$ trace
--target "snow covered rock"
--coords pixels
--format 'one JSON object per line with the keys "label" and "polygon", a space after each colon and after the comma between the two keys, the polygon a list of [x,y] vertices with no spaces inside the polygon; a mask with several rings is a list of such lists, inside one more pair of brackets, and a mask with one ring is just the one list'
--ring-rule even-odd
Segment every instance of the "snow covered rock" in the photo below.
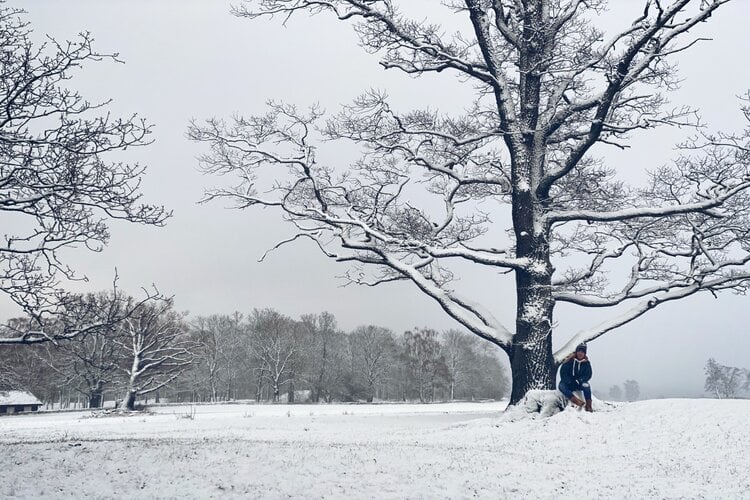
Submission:
{"label": "snow covered rock", "polygon": [[[550,417],[566,409],[583,411],[583,409],[571,406],[567,400],[561,392],[557,390],[532,390],[527,393],[525,397],[519,404],[528,414],[537,414],[542,418]],[[616,406],[611,403],[592,398],[592,407],[594,412],[609,411]],[[582,398],[581,394],[578,398]]]}
{"label": "snow covered rock", "polygon": [[556,390],[532,390],[527,393],[520,405],[524,407],[528,413],[537,413],[542,417],[549,417],[563,410],[567,403],[562,393]]}

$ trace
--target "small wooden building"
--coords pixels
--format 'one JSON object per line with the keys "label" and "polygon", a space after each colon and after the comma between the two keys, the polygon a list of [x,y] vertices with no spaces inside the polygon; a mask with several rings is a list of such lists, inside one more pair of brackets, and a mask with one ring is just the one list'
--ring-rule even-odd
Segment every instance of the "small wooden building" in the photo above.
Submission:
{"label": "small wooden building", "polygon": [[6,391],[0,390],[0,415],[28,412],[36,412],[43,403],[32,394],[27,391],[21,390],[8,390]]}

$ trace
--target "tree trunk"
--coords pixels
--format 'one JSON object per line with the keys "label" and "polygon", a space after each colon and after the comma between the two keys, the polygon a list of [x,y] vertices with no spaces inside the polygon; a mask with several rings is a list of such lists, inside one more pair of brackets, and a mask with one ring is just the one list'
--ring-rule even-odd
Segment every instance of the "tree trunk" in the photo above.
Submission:
{"label": "tree trunk", "polygon": [[516,346],[512,351],[510,357],[512,380],[512,388],[510,404],[515,404],[522,400],[528,390],[541,389],[555,389],[556,369],[552,354],[551,345],[547,344],[531,349]]}
{"label": "tree trunk", "polygon": [[120,407],[131,411],[135,410],[135,402],[137,390],[137,383],[140,375],[139,371],[140,367],[141,352],[134,352],[133,359],[131,365],[127,394]]}
{"label": "tree trunk", "polygon": [[552,350],[552,326],[554,302],[551,289],[552,266],[550,260],[549,236],[551,230],[546,224],[544,216],[549,200],[549,192],[539,187],[546,165],[546,147],[537,132],[540,105],[541,71],[548,63],[549,33],[544,27],[544,3],[539,0],[532,0],[523,16],[524,44],[519,56],[520,76],[519,82],[520,120],[521,129],[527,131],[520,137],[507,137],[506,141],[511,152],[513,196],[512,210],[513,226],[516,239],[516,257],[529,260],[529,268],[516,270],[517,309],[516,318],[516,334],[508,351],[513,381],[510,403],[515,404],[522,400],[527,391],[534,389],[555,389],[555,365]]}
{"label": "tree trunk", "polygon": [[102,405],[102,390],[93,390],[89,395],[89,408],[100,408]]}
{"label": "tree trunk", "polygon": [[531,271],[523,270],[516,271],[517,306],[516,333],[513,344],[508,351],[513,382],[510,403],[515,404],[522,400],[527,391],[535,389],[555,389],[556,368],[552,350],[552,331],[554,302],[551,292],[552,267],[549,255],[549,244],[547,228],[541,228],[533,221],[538,220],[539,214],[535,212],[530,193],[521,193],[518,198],[527,198],[528,204],[519,203],[521,209],[515,213],[517,241],[517,256],[527,258],[534,264]]}
{"label": "tree trunk", "polygon": [[262,398],[263,386],[263,378],[262,373],[258,375],[258,377],[256,381],[256,393],[255,398],[258,403],[260,402]]}
{"label": "tree trunk", "polygon": [[512,379],[512,389],[510,404],[515,404],[522,400],[527,391],[537,389],[555,389],[556,368],[552,348],[552,326],[554,302],[551,295],[551,280],[552,270],[549,258],[549,246],[544,235],[534,235],[523,235],[518,246],[520,256],[528,257],[538,264],[533,272],[521,270],[516,272],[517,286],[517,306],[516,335],[512,346],[509,351]]}
{"label": "tree trunk", "polygon": [[367,401],[368,403],[372,403],[374,398],[375,391],[374,384],[372,380],[368,381]]}
{"label": "tree trunk", "polygon": [[324,338],[322,357],[321,367],[318,374],[317,380],[313,389],[312,394],[312,402],[319,403],[320,394],[324,392],[324,379],[327,361],[327,343]]}
{"label": "tree trunk", "polygon": [[421,360],[417,372],[417,380],[419,395],[419,399],[420,403],[425,403],[424,390],[423,369],[422,371]]}
{"label": "tree trunk", "polygon": [[128,391],[128,392],[122,402],[120,407],[127,410],[131,411],[135,411],[136,392],[132,391]]}

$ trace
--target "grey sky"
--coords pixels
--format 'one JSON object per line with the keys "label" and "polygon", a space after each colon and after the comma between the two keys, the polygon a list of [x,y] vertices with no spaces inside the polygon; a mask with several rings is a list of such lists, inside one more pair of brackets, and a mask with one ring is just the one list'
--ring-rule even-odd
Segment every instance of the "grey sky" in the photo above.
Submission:
{"label": "grey sky", "polygon": [[[139,287],[154,283],[163,291],[176,296],[178,306],[195,315],[249,310],[254,307],[273,307],[292,316],[329,309],[346,330],[363,323],[379,324],[400,332],[415,325],[443,329],[457,326],[434,304],[408,284],[397,284],[377,288],[343,287],[336,277],[345,270],[324,258],[307,242],[283,248],[258,264],[262,252],[291,232],[275,212],[255,210],[244,212],[225,210],[220,204],[196,205],[206,187],[221,181],[198,174],[195,157],[202,149],[184,139],[188,120],[263,112],[265,99],[283,99],[303,106],[317,101],[331,112],[369,87],[386,88],[397,106],[426,106],[455,112],[470,104],[470,90],[445,74],[417,80],[379,69],[376,57],[362,53],[350,28],[325,16],[294,18],[283,27],[280,19],[248,21],[229,16],[229,2],[201,0],[28,0],[7,2],[27,10],[36,32],[64,39],[84,30],[92,31],[99,51],[117,51],[127,64],[102,63],[84,68],[72,83],[92,100],[113,97],[112,111],[123,114],[138,112],[155,124],[153,145],[133,151],[122,158],[150,166],[143,190],[148,201],[166,204],[176,215],[163,230],[113,223],[111,245],[100,254],[71,251],[69,261],[91,281],[70,286],[79,290],[107,289],[117,266],[123,287],[135,294]],[[632,377],[648,395],[701,393],[705,360],[711,355],[723,364],[750,367],[750,337],[747,333],[748,299],[725,294],[717,300],[708,295],[669,305],[595,341],[589,349],[599,390]],[[684,83],[671,101],[700,107],[706,122],[713,128],[736,131],[743,126],[736,97],[750,87],[750,69],[745,62],[750,46],[745,24],[750,17],[750,2],[737,0],[717,13],[696,35],[715,37],[683,54],[679,60]],[[631,151],[611,153],[608,159],[626,170],[660,165],[673,156],[672,146],[687,132],[669,130],[635,137]],[[513,325],[514,298],[510,286],[488,286],[486,277],[469,273],[461,285],[484,297],[497,295],[493,309],[505,323]],[[619,0],[603,22],[625,26],[631,19],[621,14],[637,11],[643,2]],[[569,310],[558,308],[559,333],[573,332],[595,322],[595,318],[572,318]],[[16,313],[5,302],[0,311],[5,317]]]}

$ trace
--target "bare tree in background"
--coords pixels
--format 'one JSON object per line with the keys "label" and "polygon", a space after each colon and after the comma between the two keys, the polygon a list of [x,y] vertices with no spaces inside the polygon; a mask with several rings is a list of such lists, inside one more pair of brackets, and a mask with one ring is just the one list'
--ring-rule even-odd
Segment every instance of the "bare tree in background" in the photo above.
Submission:
{"label": "bare tree in background", "polygon": [[[391,107],[384,92],[369,91],[327,122],[316,107],[305,112],[287,104],[271,103],[267,115],[190,126],[190,137],[208,143],[212,151],[201,159],[205,172],[235,176],[234,186],[212,190],[207,199],[229,198],[240,208],[259,206],[276,208],[298,228],[293,239],[312,239],[327,257],[352,265],[348,280],[366,285],[408,280],[466,329],[502,348],[509,357],[513,379],[511,403],[518,403],[530,389],[554,389],[556,367],[580,342],[591,341],[669,302],[701,292],[744,291],[750,276],[748,132],[738,137],[710,136],[690,144],[685,154],[669,166],[649,165],[648,183],[630,188],[616,170],[597,157],[609,147],[625,148],[634,132],[664,125],[695,125],[693,108],[669,109],[666,96],[680,81],[670,59],[696,42],[690,33],[730,0],[643,0],[633,19],[622,22],[622,32],[604,33],[593,24],[608,4],[606,0],[450,0],[410,19],[397,0],[248,0],[234,10],[237,16],[252,18],[277,15],[282,18],[301,12],[328,14],[353,23],[364,50],[381,55],[381,65],[411,75],[454,74],[473,86],[476,98],[463,116],[451,117],[429,110],[400,111]],[[499,296],[480,301],[464,295],[452,285],[457,262],[482,267],[488,276],[515,276],[517,310],[514,325],[502,324],[492,313]],[[613,318],[569,333],[556,352],[551,348],[556,304],[612,310]],[[316,146],[320,140],[357,144],[363,155],[340,170],[341,158],[322,158]],[[458,22],[447,26],[438,23],[451,13]],[[627,277],[609,270],[628,268]]]}
{"label": "bare tree in background", "polygon": [[206,317],[198,317],[192,322],[191,330],[196,346],[196,353],[198,360],[198,364],[204,368],[205,377],[212,402],[218,401],[222,396],[229,400],[232,394],[232,390],[237,379],[234,366],[240,351],[241,338],[238,330],[241,328],[242,314],[236,313],[232,315],[213,315]]}
{"label": "bare tree in background", "polygon": [[273,401],[278,403],[281,387],[291,381],[290,370],[294,357],[299,348],[298,327],[293,320],[271,309],[256,309],[248,319],[250,326],[252,349],[253,354],[260,364],[261,375],[270,384],[273,395]]}
{"label": "bare tree in background", "polygon": [[342,344],[343,333],[339,331],[335,316],[327,311],[319,314],[311,314],[303,315],[300,319],[300,324],[304,338],[304,357],[307,365],[305,369],[311,389],[311,402],[319,402],[322,397],[326,401],[331,401],[341,381],[341,373],[342,357],[344,352]]}
{"label": "bare tree in background", "polygon": [[102,407],[104,390],[113,387],[114,383],[120,379],[120,367],[124,357],[121,339],[114,338],[122,333],[116,324],[109,323],[107,319],[123,313],[112,309],[122,307],[123,302],[111,292],[102,292],[97,294],[75,295],[70,297],[63,317],[78,324],[103,325],[97,328],[91,328],[64,342],[46,343],[41,351],[45,360],[62,379],[63,383],[86,397],[90,408]]}
{"label": "bare tree in background", "polygon": [[610,387],[609,392],[609,396],[612,400],[616,401],[620,401],[622,398],[622,390],[619,385],[614,385]]}
{"label": "bare tree in background", "polygon": [[[106,220],[117,219],[148,225],[162,225],[170,214],[162,207],[141,204],[140,183],[145,170],[142,166],[108,162],[106,158],[111,153],[148,143],[149,125],[138,117],[115,118],[107,110],[109,102],[93,103],[66,85],[81,66],[105,60],[116,60],[117,54],[98,53],[92,46],[91,36],[84,32],[76,40],[59,42],[51,38],[42,44],[32,44],[30,27],[24,20],[22,11],[10,8],[0,1],[0,63],[0,212],[3,218],[3,237],[0,243],[0,289],[38,323],[21,337],[5,330],[1,343],[31,343],[49,340],[50,333],[44,329],[45,314],[58,312],[67,295],[61,290],[60,279],[76,279],[74,272],[62,261],[60,250],[69,247],[83,247],[95,251],[100,251],[110,238]],[[77,330],[58,332],[56,338],[66,338],[77,334]]]}
{"label": "bare tree in background", "polygon": [[509,389],[509,383],[508,378],[494,349],[488,349],[491,345],[484,343],[477,337],[459,330],[452,329],[442,332],[441,353],[445,361],[449,377],[449,399],[466,399],[473,400],[478,397],[498,399],[506,397]]}
{"label": "bare tree in background", "polygon": [[191,331],[193,338],[196,343],[196,354],[200,365],[205,368],[205,377],[207,382],[210,395],[210,401],[214,402],[218,400],[218,381],[221,362],[221,345],[217,333],[217,317],[208,317],[210,318],[198,317],[192,322]]}
{"label": "bare tree in background", "polygon": [[458,330],[452,329],[442,333],[443,341],[442,349],[446,364],[448,368],[450,377],[449,396],[451,400],[455,399],[456,385],[461,383],[466,378],[471,366],[470,364],[473,360],[471,353],[469,344],[466,339],[466,334]]}
{"label": "bare tree in background", "polygon": [[637,401],[640,397],[640,390],[639,383],[635,380],[626,380],[623,385],[624,387],[624,396],[627,401]]}
{"label": "bare tree in background", "polygon": [[439,386],[448,384],[450,376],[439,343],[437,332],[427,328],[423,328],[405,332],[404,337],[405,350],[404,354],[408,368],[415,386],[414,388],[421,403],[435,400],[435,391]]}
{"label": "bare tree in background", "polygon": [[740,368],[721,365],[712,358],[707,361],[705,369],[706,376],[705,383],[705,390],[714,394],[718,398],[731,398],[736,397],[738,391],[741,387],[747,389],[748,372]]}
{"label": "bare tree in background", "polygon": [[384,380],[392,368],[391,363],[396,353],[396,343],[392,332],[386,328],[369,325],[356,327],[349,337],[352,360],[352,367],[356,374],[362,379],[365,390],[367,402],[372,402],[376,394],[376,385]]}
{"label": "bare tree in background", "polygon": [[187,369],[193,361],[196,345],[189,337],[181,314],[174,311],[172,300],[162,299],[151,301],[142,305],[132,314],[119,324],[123,335],[117,339],[126,354],[122,367],[127,377],[125,396],[120,405],[122,409],[134,410],[137,397],[153,393],[171,382]]}

